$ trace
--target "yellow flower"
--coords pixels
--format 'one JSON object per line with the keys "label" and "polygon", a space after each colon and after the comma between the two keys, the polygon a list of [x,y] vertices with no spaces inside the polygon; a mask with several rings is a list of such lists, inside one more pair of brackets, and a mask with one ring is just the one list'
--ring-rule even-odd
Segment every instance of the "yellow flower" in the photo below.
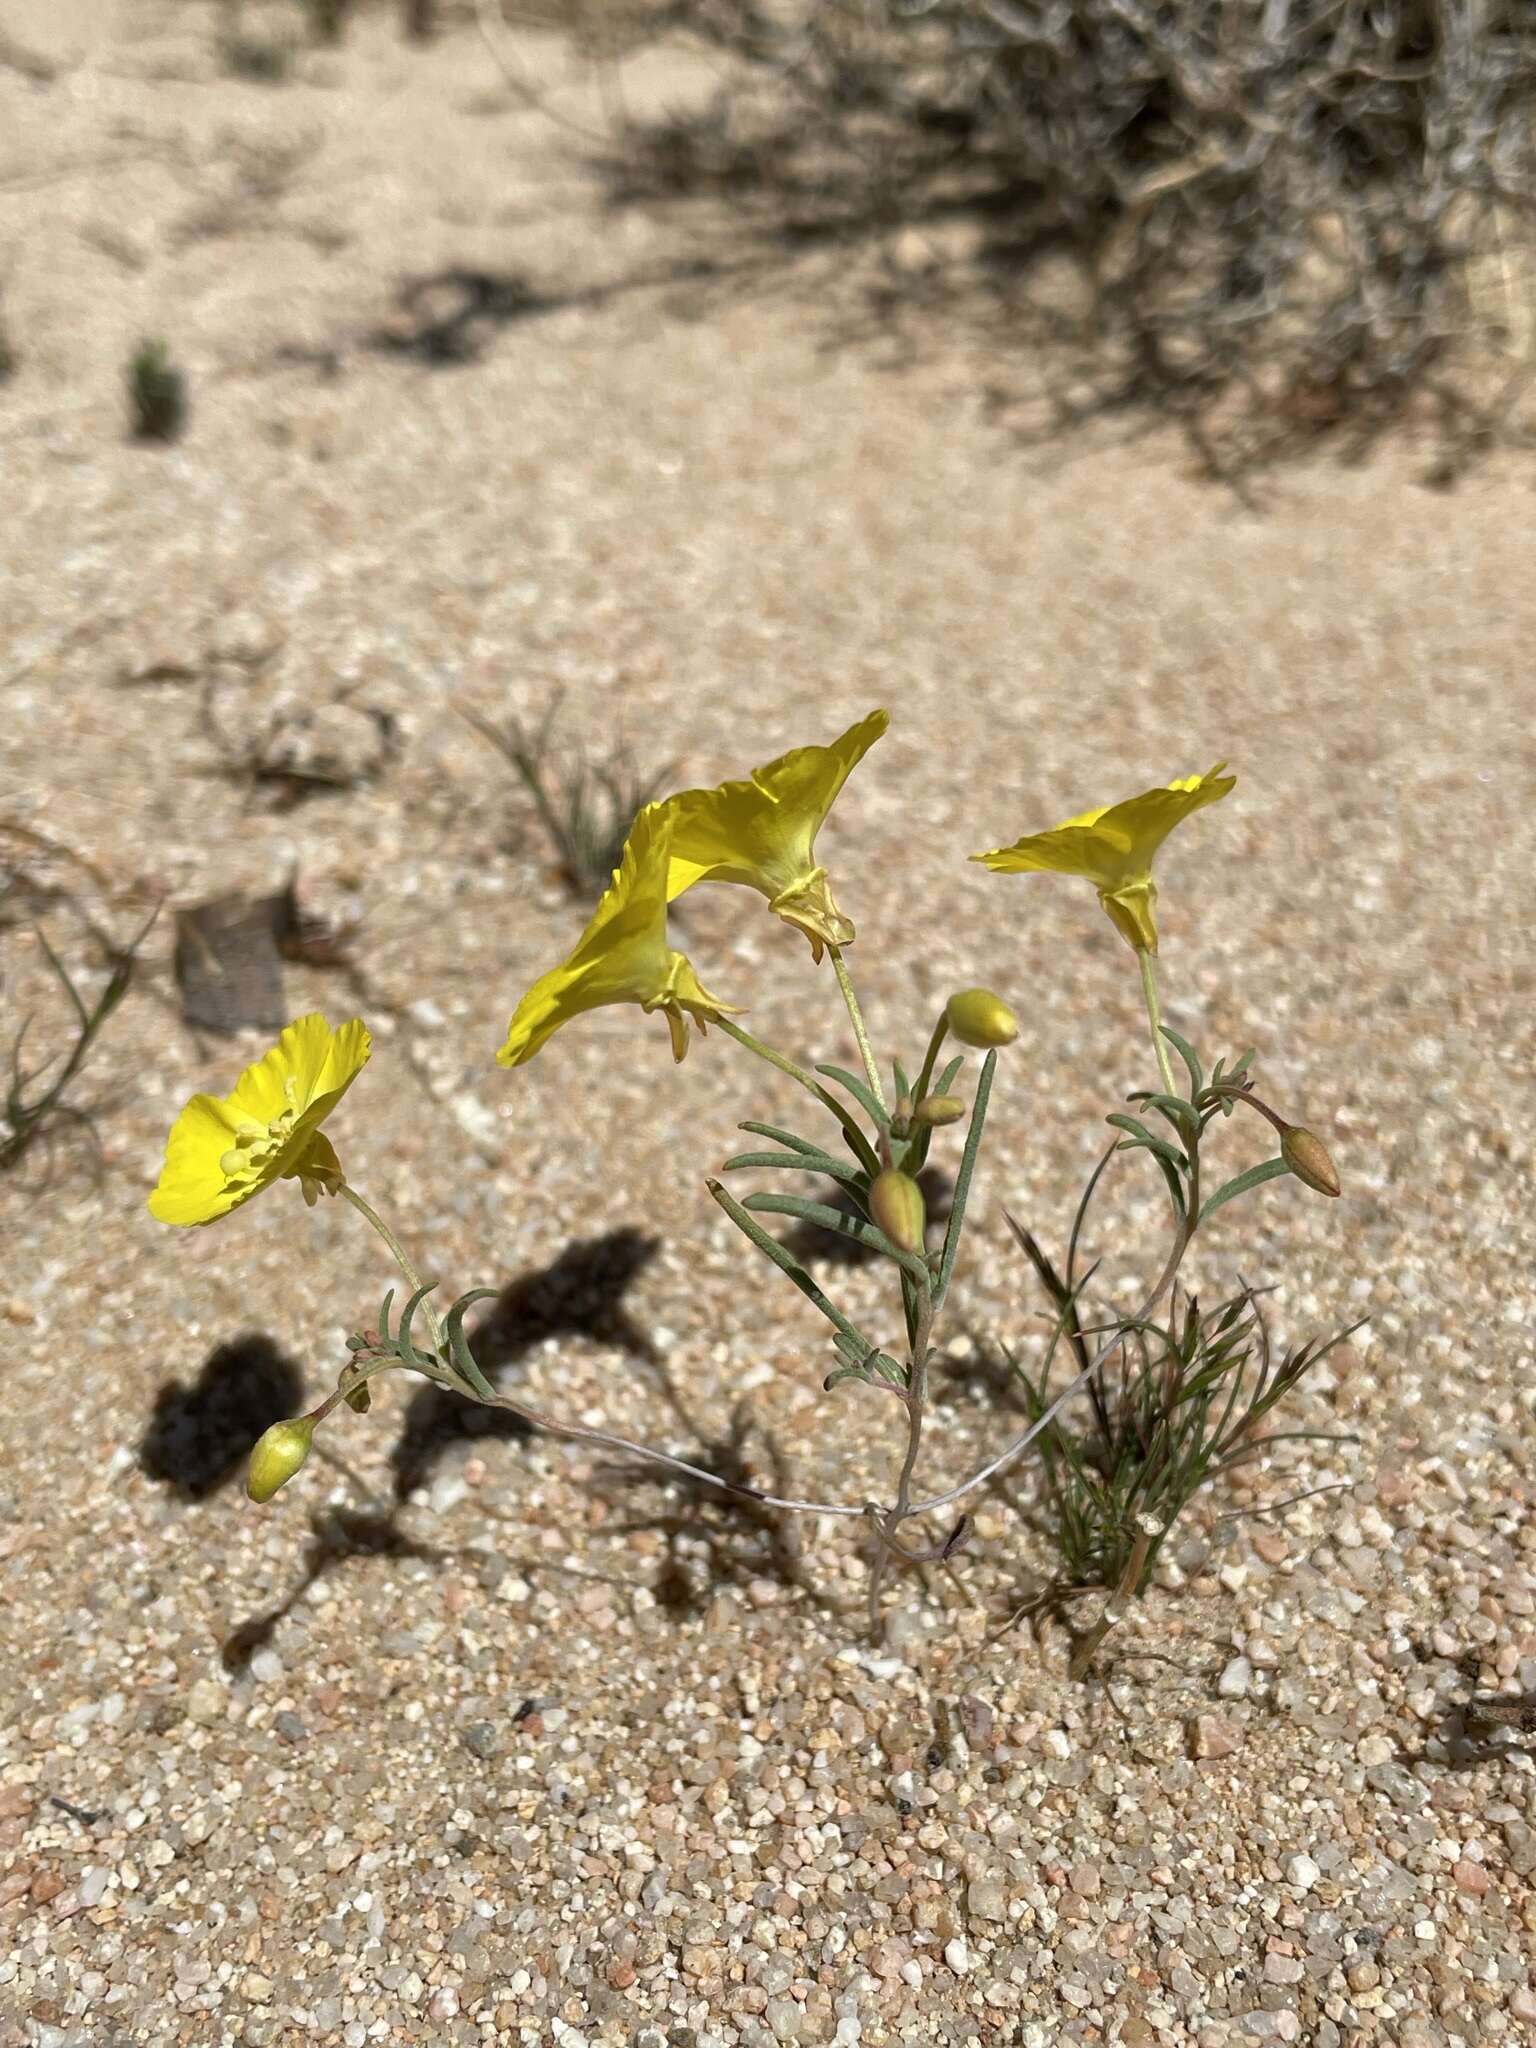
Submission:
{"label": "yellow flower", "polygon": [[971,856],[996,872],[1049,871],[1085,877],[1096,885],[1101,903],[1118,930],[1135,949],[1157,952],[1155,910],[1157,890],[1150,871],[1153,857],[1172,830],[1194,812],[1222,799],[1234,787],[1236,778],[1222,773],[1226,763],[1218,763],[1204,774],[1183,778],[1113,806],[1087,811],[1046,833],[1023,837],[1012,845]]}
{"label": "yellow flower", "polygon": [[184,1226],[208,1224],[282,1177],[298,1178],[307,1202],[342,1185],[343,1176],[334,1150],[319,1128],[367,1062],[371,1049],[371,1035],[358,1018],[332,1031],[322,1015],[311,1013],[286,1026],[274,1048],[245,1071],[228,1098],[199,1094],[191,1099],[171,1129],[160,1179],[147,1204],[161,1222]]}
{"label": "yellow flower", "polygon": [[854,926],[834,902],[824,868],[815,862],[814,838],[851,771],[888,726],[888,713],[877,709],[829,745],[798,748],[753,771],[748,779],[680,793],[667,801],[676,818],[667,891],[670,901],[701,881],[736,883],[756,889],[768,899],[770,910],[806,935],[818,962],[825,946],[843,946],[854,940]]}
{"label": "yellow flower", "polygon": [[702,1033],[708,1022],[732,1012],[702,987],[689,960],[667,943],[668,859],[673,820],[668,803],[653,803],[641,811],[626,841],[622,862],[585,931],[566,961],[540,978],[522,998],[510,1022],[507,1041],[496,1057],[501,1066],[514,1067],[533,1057],[555,1031],[578,1013],[609,1004],[635,1001],[648,1013],[661,1010],[668,1021],[674,1058],[680,1062],[686,1053],[690,1015]]}

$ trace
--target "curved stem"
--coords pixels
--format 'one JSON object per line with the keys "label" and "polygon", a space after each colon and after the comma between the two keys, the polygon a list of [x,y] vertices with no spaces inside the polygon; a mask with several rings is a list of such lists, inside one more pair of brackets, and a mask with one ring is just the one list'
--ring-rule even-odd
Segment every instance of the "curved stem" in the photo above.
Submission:
{"label": "curved stem", "polygon": [[921,1101],[928,1092],[937,1058],[948,1031],[948,1016],[947,1009],[941,1009],[930,1039],[924,1061],[913,1096],[914,1104]]}
{"label": "curved stem", "polygon": [[1164,1091],[1175,1099],[1182,1095],[1173,1073],[1168,1044],[1162,1033],[1161,1012],[1152,951],[1140,946],[1137,950],[1140,965],[1142,986],[1154,1049],[1158,1063]]}
{"label": "curved stem", "polygon": [[[382,1218],[355,1189],[343,1180],[338,1191],[368,1222],[388,1247],[414,1293],[422,1290],[423,1283],[402,1244]],[[423,1296],[421,1311],[426,1319],[435,1349],[441,1354],[445,1345],[442,1327],[429,1301]]]}
{"label": "curved stem", "polygon": [[861,1008],[840,948],[829,944],[828,951],[850,1019],[871,1089],[883,1110],[888,1110],[883,1084]]}
{"label": "curved stem", "polygon": [[767,1044],[729,1017],[723,1016],[710,1020],[714,1025],[754,1054],[797,1081],[811,1093],[819,1098],[823,1093],[820,1083],[808,1070]]}

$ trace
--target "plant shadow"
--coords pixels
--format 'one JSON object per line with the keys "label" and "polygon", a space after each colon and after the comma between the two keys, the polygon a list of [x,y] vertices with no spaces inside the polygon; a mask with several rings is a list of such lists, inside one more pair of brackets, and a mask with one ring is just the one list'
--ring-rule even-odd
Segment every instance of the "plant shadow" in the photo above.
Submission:
{"label": "plant shadow", "polygon": [[[651,1340],[624,1305],[624,1295],[659,1250],[659,1240],[627,1225],[592,1239],[573,1241],[548,1265],[510,1282],[468,1336],[471,1355],[494,1386],[502,1373],[550,1338],[578,1337],[614,1346],[631,1358],[651,1366],[657,1357]],[[434,1386],[423,1386],[411,1398],[391,1460],[394,1498],[400,1503],[429,1479],[435,1463],[450,1443],[464,1439],[516,1441],[531,1435],[530,1425],[506,1411],[488,1408]]]}
{"label": "plant shadow", "polygon": [[218,1345],[208,1356],[196,1380],[189,1386],[175,1378],[160,1387],[137,1453],[145,1476],[170,1488],[183,1502],[196,1503],[209,1499],[243,1471],[252,1446],[269,1426],[296,1413],[302,1405],[304,1390],[300,1368],[265,1332],[249,1331]]}

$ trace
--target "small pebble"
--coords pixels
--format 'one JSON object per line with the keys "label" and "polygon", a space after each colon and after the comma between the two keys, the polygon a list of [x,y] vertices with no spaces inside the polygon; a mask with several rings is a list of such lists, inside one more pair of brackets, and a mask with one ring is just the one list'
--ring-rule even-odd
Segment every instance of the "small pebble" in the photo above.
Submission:
{"label": "small pebble", "polygon": [[1230,1660],[1221,1673],[1217,1683],[1217,1692],[1220,1697],[1230,1699],[1246,1698],[1253,1680],[1253,1666],[1247,1657],[1239,1656]]}

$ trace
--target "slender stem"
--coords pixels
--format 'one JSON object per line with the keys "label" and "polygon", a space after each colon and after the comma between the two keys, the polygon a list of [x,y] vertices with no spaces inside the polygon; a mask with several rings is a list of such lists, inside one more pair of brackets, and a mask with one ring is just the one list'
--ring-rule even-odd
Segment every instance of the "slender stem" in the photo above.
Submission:
{"label": "slender stem", "polygon": [[791,1059],[768,1045],[730,1018],[724,1015],[711,1020],[722,1031],[759,1057],[797,1081],[811,1093],[820,1099],[824,1092],[814,1075]]}
{"label": "slender stem", "polygon": [[1142,985],[1153,1044],[1159,1067],[1164,1091],[1171,1096],[1180,1097],[1182,1092],[1176,1083],[1172,1068],[1168,1044],[1162,1033],[1161,1014],[1155,971],[1154,956],[1148,948],[1140,947],[1137,951],[1140,965]]}
{"label": "slender stem", "polygon": [[1137,1533],[1119,1581],[1107,1598],[1099,1619],[1079,1644],[1069,1666],[1069,1678],[1077,1682],[1085,1677],[1099,1646],[1124,1615],[1125,1606],[1138,1589],[1152,1543],[1163,1530],[1148,1517],[1139,1517]]}
{"label": "slender stem", "polygon": [[[344,1180],[338,1191],[370,1224],[391,1252],[413,1292],[421,1292],[423,1283],[401,1242],[372,1206]],[[436,1350],[441,1354],[445,1345],[442,1327],[429,1301],[424,1296],[421,1305]]]}
{"label": "slender stem", "polygon": [[931,1285],[923,1289],[917,1303],[906,1396],[908,1439],[892,1508],[882,1516],[875,1514],[876,1543],[869,1570],[868,1605],[871,1640],[878,1642],[882,1633],[881,1592],[887,1563],[892,1550],[904,1555],[895,1533],[909,1513],[912,1480],[920,1450],[925,1415],[927,1358],[934,1315],[934,1295]]}
{"label": "slender stem", "polygon": [[888,1108],[880,1072],[860,1006],[840,948],[829,944],[828,950],[853,1028],[866,1073],[873,1092],[883,1111]]}
{"label": "slender stem", "polygon": [[941,1009],[933,1030],[913,1098],[914,1104],[921,1101],[929,1090],[937,1057],[948,1031],[948,1020],[947,1009]]}

